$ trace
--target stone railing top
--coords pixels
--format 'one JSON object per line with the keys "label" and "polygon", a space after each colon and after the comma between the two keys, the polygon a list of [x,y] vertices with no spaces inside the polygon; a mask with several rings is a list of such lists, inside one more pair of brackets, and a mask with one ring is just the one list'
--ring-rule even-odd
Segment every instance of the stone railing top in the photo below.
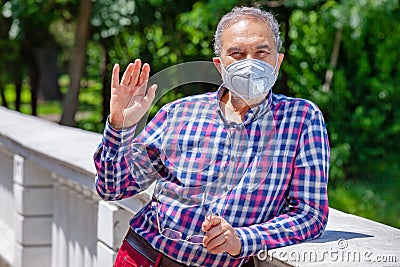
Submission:
{"label": "stone railing top", "polygon": [[50,122],[36,117],[23,114],[0,107],[0,140],[5,147],[13,149],[34,161],[36,157],[44,158],[84,173],[93,176],[95,170],[91,156],[102,137],[98,134],[71,127],[62,126],[56,123]]}
{"label": "stone railing top", "polygon": [[324,233],[317,239],[294,245],[270,250],[267,255],[261,254],[261,259],[273,266],[375,266],[400,266],[400,230],[383,224],[360,217],[342,212],[331,208],[328,223]]}
{"label": "stone railing top", "polygon": [[[259,254],[260,258],[269,266],[322,266],[326,264],[330,266],[400,266],[400,230],[386,225],[335,210],[330,208],[329,221],[325,232],[319,239],[268,251],[268,255]],[[19,154],[37,164],[64,177],[94,190],[94,180],[95,170],[92,159],[93,152],[101,140],[102,135],[74,128],[62,126],[56,123],[46,121],[32,116],[26,115],[0,107],[0,150],[6,150]],[[151,187],[143,193],[135,197],[115,203],[134,212],[149,200],[152,189]]]}
{"label": "stone railing top", "polygon": [[[94,190],[95,169],[92,157],[95,150],[101,140],[101,134],[91,132],[76,128],[64,126],[35,117],[0,107],[0,149],[6,149],[21,155],[42,167],[89,188]],[[149,189],[135,197],[128,200],[115,202],[119,205],[134,212],[137,211],[138,204],[145,204],[150,198],[151,187]]]}

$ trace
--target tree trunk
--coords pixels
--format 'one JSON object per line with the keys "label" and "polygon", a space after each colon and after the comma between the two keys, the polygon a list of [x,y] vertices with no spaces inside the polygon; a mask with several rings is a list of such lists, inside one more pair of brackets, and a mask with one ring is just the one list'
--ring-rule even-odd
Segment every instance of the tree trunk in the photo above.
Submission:
{"label": "tree trunk", "polygon": [[1,97],[2,101],[2,105],[7,108],[8,108],[8,104],[4,93],[4,90],[0,90]]}
{"label": "tree trunk", "polygon": [[80,82],[84,71],[86,56],[86,50],[87,42],[89,34],[89,22],[91,13],[92,5],[92,0],[81,0],[80,2],[78,22],[76,28],[75,44],[72,52],[69,70],[70,80],[70,84],[66,95],[63,102],[63,111],[61,119],[60,124],[71,126],[76,126],[75,115],[78,108],[79,100]]}
{"label": "tree trunk", "polygon": [[104,42],[103,45],[103,56],[102,77],[102,83],[103,91],[102,89],[103,103],[102,119],[103,123],[105,123],[110,111],[110,97],[111,92],[110,83],[111,82],[110,73],[108,73],[107,68],[110,62],[110,59],[106,42]]}
{"label": "tree trunk", "polygon": [[[0,16],[0,39],[2,43],[7,41],[5,40],[8,40],[9,32],[11,26],[11,22],[12,22],[11,18],[5,18],[4,16]],[[2,103],[3,106],[7,108],[9,106],[4,92],[5,88],[4,87],[6,83],[3,79],[0,78],[0,92]],[[4,65],[2,66],[7,66],[8,64],[4,62],[3,63],[4,60],[0,63]],[[6,1],[2,1],[0,5],[3,6]],[[5,72],[4,68],[0,68],[2,72]],[[0,51],[3,52],[5,51]]]}
{"label": "tree trunk", "polygon": [[58,85],[59,69],[57,63],[58,52],[55,41],[50,39],[43,42],[40,46],[35,48],[33,52],[35,56],[36,61],[40,70],[40,75],[38,83],[39,90],[38,94],[38,98],[44,100],[62,100],[62,94]]}
{"label": "tree trunk", "polygon": [[[289,35],[290,27],[290,23],[289,23],[292,12],[292,9],[288,8],[287,11],[284,22],[284,48],[285,52],[284,63],[282,64],[286,64],[289,65],[290,63],[290,53],[289,53],[292,42]],[[285,95],[290,95],[290,91],[288,83],[289,81],[289,77],[288,72],[283,68],[285,67],[281,68],[282,78],[281,93]]]}
{"label": "tree trunk", "polygon": [[16,94],[15,107],[16,111],[20,111],[21,101],[22,83],[22,75],[20,71],[21,70],[17,70],[17,76],[15,82]]}
{"label": "tree trunk", "polygon": [[[24,54],[26,56],[28,65],[29,73],[30,84],[31,98],[31,114],[35,116],[37,115],[37,105],[38,85],[40,73],[39,65],[38,67],[36,60],[35,62],[33,51],[29,48],[25,49]],[[29,42],[25,42],[25,47],[29,47]]]}
{"label": "tree trunk", "polygon": [[257,1],[256,3],[260,5],[265,5],[269,8],[275,8],[280,7],[284,5],[285,0],[266,0],[262,1]]}
{"label": "tree trunk", "polygon": [[334,43],[331,55],[330,61],[330,65],[327,71],[326,70],[325,81],[322,89],[325,93],[329,91],[332,83],[333,77],[333,72],[335,69],[337,65],[339,55],[340,45],[342,37],[342,29],[339,27],[336,31]]}

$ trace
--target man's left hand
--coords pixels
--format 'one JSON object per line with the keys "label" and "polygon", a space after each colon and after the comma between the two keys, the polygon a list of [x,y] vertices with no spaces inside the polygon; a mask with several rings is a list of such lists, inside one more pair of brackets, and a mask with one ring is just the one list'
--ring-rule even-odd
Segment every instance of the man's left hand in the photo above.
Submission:
{"label": "man's left hand", "polygon": [[206,218],[202,225],[203,231],[206,232],[205,236],[203,240],[203,244],[207,249],[210,253],[214,254],[226,252],[233,256],[238,256],[241,252],[241,242],[239,237],[236,231],[226,220],[219,216],[211,215]]}

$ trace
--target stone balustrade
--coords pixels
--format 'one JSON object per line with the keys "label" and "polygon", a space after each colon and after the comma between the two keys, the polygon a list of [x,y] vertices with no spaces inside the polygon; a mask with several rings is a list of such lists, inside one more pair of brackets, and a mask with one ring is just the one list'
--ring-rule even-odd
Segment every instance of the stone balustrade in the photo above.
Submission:
{"label": "stone balustrade", "polygon": [[[0,108],[0,266],[29,267],[111,267],[117,250],[128,228],[128,219],[150,199],[152,188],[132,198],[116,202],[105,202],[99,198],[94,189],[94,177],[95,171],[92,161],[92,155],[102,136],[98,134],[63,126],[2,108]],[[328,226],[324,234],[319,239],[265,252],[260,252],[256,266],[320,266],[326,264],[334,266],[400,266],[400,230],[389,226],[331,209]]]}

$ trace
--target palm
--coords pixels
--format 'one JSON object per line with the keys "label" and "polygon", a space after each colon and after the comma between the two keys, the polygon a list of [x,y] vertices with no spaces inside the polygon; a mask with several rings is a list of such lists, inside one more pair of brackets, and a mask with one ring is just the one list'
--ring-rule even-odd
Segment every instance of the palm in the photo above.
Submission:
{"label": "palm", "polygon": [[138,122],[148,110],[155,95],[156,85],[152,85],[146,92],[150,69],[149,65],[147,64],[142,65],[140,60],[136,60],[133,64],[129,64],[120,81],[119,78],[119,67],[117,64],[114,66],[111,84],[110,118],[110,122],[113,127],[119,129],[132,126]]}

